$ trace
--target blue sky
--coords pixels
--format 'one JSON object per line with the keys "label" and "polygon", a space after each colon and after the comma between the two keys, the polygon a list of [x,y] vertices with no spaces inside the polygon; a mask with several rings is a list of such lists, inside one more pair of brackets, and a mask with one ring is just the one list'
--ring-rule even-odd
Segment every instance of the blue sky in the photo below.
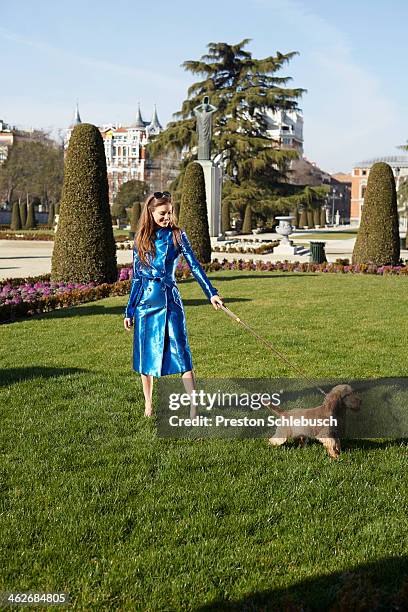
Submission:
{"label": "blue sky", "polygon": [[144,2],[125,0],[98,0],[62,2],[17,0],[10,2],[0,1],[0,48],[2,64],[2,89],[0,97],[0,118],[11,124],[23,127],[65,128],[71,121],[78,98],[82,120],[98,125],[115,121],[125,125],[133,121],[140,101],[144,120],[150,119],[156,102],[160,121],[164,126],[180,108],[190,84],[198,79],[180,66],[184,60],[198,59],[206,53],[208,42],[225,42],[235,44],[246,37],[252,39],[246,48],[257,58],[292,51],[300,52],[279,74],[293,77],[292,86],[308,89],[299,103],[304,115],[305,156],[329,172],[350,171],[356,161],[379,156],[402,154],[396,147],[408,140],[408,87],[405,59],[408,55],[407,29],[408,3],[403,0],[344,0],[340,2],[316,0],[208,0],[197,2],[183,0]]}

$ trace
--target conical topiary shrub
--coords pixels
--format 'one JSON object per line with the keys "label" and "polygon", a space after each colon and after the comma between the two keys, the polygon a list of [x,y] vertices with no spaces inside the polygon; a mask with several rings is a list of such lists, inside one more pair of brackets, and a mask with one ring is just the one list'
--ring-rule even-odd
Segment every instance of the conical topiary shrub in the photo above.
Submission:
{"label": "conical topiary shrub", "polygon": [[49,228],[53,228],[54,224],[55,213],[54,212],[54,204],[52,201],[49,205],[49,209],[48,216],[47,224]]}
{"label": "conical topiary shrub", "polygon": [[241,232],[244,234],[247,234],[252,233],[253,218],[252,213],[252,209],[250,204],[246,204],[245,211],[244,220]]}
{"label": "conical topiary shrub", "polygon": [[301,228],[307,227],[308,224],[307,219],[307,212],[305,208],[302,208],[300,213],[299,226]]}
{"label": "conical topiary shrub", "polygon": [[103,140],[98,128],[91,124],[83,123],[75,126],[71,135],[65,161],[63,190],[59,210],[58,229],[55,236],[51,274],[51,281],[111,283],[117,281],[117,271],[116,248],[109,205],[106,163]]}
{"label": "conical topiary shrub", "polygon": [[352,264],[398,265],[400,256],[399,227],[395,181],[391,167],[382,161],[373,165],[369,173],[362,212],[360,225],[355,244],[352,257]]}
{"label": "conical topiary shrub", "polygon": [[23,229],[25,225],[27,220],[27,204],[25,200],[20,202],[19,203],[19,207],[21,222],[21,226]]}
{"label": "conical topiary shrub", "polygon": [[22,225],[20,215],[20,210],[19,205],[17,201],[15,201],[12,206],[12,211],[10,229],[16,231],[22,229]]}
{"label": "conical topiary shrub", "polygon": [[201,165],[196,162],[192,162],[187,167],[185,173],[183,182],[181,202],[178,218],[178,225],[185,230],[198,260],[203,263],[207,263],[211,261],[211,242],[209,232],[204,173]]}
{"label": "conical topiary shrub", "polygon": [[325,227],[326,223],[326,213],[324,207],[320,207],[320,225],[321,227]]}
{"label": "conical topiary shrub", "polygon": [[31,201],[28,205],[27,217],[25,222],[24,229],[35,229],[37,224],[35,216],[34,203],[32,202]]}
{"label": "conical topiary shrub", "polygon": [[296,207],[291,211],[290,215],[291,214],[293,218],[291,221],[291,225],[294,227],[299,227],[299,215],[298,208]]}
{"label": "conical topiary shrub", "polygon": [[221,232],[224,233],[231,230],[230,213],[230,206],[227,200],[226,202],[222,203],[221,214]]}
{"label": "conical topiary shrub", "polygon": [[307,224],[309,228],[313,228],[314,226],[313,210],[310,208],[309,207],[306,211],[307,219]]}
{"label": "conical topiary shrub", "polygon": [[320,225],[320,208],[315,208],[313,211],[313,220],[314,226]]}

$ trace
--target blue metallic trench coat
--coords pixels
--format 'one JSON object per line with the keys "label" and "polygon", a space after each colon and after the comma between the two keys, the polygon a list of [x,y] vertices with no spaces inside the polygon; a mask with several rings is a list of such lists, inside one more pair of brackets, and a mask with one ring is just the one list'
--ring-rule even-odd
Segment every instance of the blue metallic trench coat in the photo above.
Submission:
{"label": "blue metallic trench coat", "polygon": [[182,247],[174,247],[172,227],[160,227],[156,232],[155,246],[156,254],[149,269],[141,263],[135,246],[133,250],[133,275],[130,294],[124,317],[134,319],[133,360],[133,371],[158,377],[192,370],[192,359],[187,332],[185,314],[180,293],[175,278],[175,272],[179,257],[183,253],[193,275],[200,285],[208,299],[218,293],[217,289],[212,285],[195,255],[185,231],[181,230]]}

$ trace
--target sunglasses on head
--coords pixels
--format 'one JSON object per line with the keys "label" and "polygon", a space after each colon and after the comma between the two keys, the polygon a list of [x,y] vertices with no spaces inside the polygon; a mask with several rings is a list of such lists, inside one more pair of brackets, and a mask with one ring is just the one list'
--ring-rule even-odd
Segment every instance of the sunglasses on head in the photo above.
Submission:
{"label": "sunglasses on head", "polygon": [[166,191],[161,192],[157,191],[159,192],[154,192],[154,194],[153,194],[156,199],[160,199],[164,197],[169,198],[171,198],[171,196],[170,192]]}

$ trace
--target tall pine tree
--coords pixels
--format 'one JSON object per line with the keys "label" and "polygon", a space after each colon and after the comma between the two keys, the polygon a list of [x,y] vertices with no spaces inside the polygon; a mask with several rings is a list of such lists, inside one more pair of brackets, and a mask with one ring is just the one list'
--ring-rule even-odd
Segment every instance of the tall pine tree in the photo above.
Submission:
{"label": "tall pine tree", "polygon": [[195,74],[203,75],[202,80],[192,84],[188,90],[188,98],[183,102],[181,111],[174,114],[175,120],[148,145],[148,153],[153,156],[172,149],[185,151],[180,174],[172,185],[172,190],[179,191],[186,166],[196,158],[197,134],[195,128],[196,121],[193,111],[194,107],[201,103],[204,95],[209,95],[211,103],[218,108],[213,115],[212,161],[222,161],[226,182],[224,186],[223,200],[227,200],[243,212],[249,202],[255,209],[269,205],[275,208],[278,194],[281,210],[289,209],[294,204],[285,204],[285,196],[300,190],[290,190],[284,180],[289,161],[298,157],[296,150],[283,149],[269,136],[266,110],[290,110],[298,108],[297,101],[305,90],[300,88],[287,88],[286,85],[292,78],[276,75],[298,52],[281,53],[261,59],[254,59],[251,53],[243,49],[252,39],[245,39],[235,45],[224,43],[208,43],[209,53],[198,60],[185,61],[181,66]]}

